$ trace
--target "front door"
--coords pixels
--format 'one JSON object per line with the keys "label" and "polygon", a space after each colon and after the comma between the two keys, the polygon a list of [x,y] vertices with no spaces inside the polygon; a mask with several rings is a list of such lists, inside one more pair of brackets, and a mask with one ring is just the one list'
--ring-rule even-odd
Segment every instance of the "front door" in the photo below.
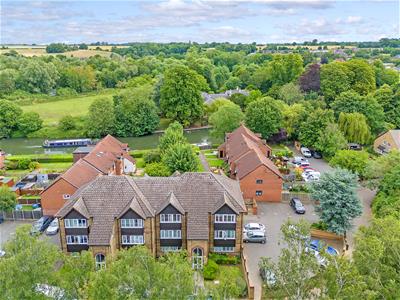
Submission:
{"label": "front door", "polygon": [[203,257],[203,250],[200,248],[194,248],[192,251],[192,268],[195,269],[202,269],[203,267],[204,258]]}

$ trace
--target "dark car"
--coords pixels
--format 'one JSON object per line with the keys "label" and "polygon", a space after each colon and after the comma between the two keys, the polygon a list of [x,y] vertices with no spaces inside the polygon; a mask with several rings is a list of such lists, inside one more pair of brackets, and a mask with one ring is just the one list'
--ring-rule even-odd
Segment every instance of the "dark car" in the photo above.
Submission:
{"label": "dark car", "polygon": [[31,234],[32,235],[39,234],[45,231],[49,225],[50,225],[54,218],[55,217],[47,216],[43,216],[33,224],[30,232]]}
{"label": "dark car", "polygon": [[292,198],[290,201],[290,205],[294,210],[297,214],[305,214],[305,208],[300,200],[301,199],[296,198]]}
{"label": "dark car", "polygon": [[360,144],[354,143],[348,143],[348,149],[351,150],[360,151],[362,150],[362,146]]}
{"label": "dark car", "polygon": [[322,154],[320,152],[316,151],[312,151],[312,154],[313,158],[317,159],[321,159],[322,158]]}

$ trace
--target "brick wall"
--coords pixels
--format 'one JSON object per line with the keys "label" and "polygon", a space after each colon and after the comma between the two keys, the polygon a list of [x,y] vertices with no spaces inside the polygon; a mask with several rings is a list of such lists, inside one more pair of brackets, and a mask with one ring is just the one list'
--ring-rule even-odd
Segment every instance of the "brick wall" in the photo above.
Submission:
{"label": "brick wall", "polygon": [[40,195],[41,197],[41,204],[43,212],[43,215],[47,215],[54,216],[63,206],[68,200],[64,200],[63,197],[64,194],[72,195],[78,189],[66,181],[62,178],[60,178],[52,185]]}

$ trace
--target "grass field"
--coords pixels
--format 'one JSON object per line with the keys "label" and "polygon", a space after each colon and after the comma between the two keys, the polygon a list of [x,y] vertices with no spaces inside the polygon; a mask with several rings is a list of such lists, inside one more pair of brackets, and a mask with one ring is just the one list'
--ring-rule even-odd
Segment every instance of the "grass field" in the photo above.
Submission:
{"label": "grass field", "polygon": [[119,91],[117,90],[109,90],[98,94],[82,96],[74,96],[73,98],[43,103],[36,103],[31,105],[25,106],[21,106],[25,112],[37,112],[41,117],[44,121],[44,126],[52,126],[58,124],[58,122],[63,116],[70,115],[75,117],[80,116],[86,116],[89,107],[94,100],[103,97],[111,99],[113,95]]}
{"label": "grass field", "polygon": [[32,48],[24,47],[19,48],[15,47],[10,47],[7,49],[0,49],[0,54],[6,53],[12,50],[16,51],[19,54],[27,57],[40,56],[59,55],[63,55],[68,57],[87,58],[92,56],[99,55],[105,57],[109,57],[112,53],[109,51],[93,50],[95,49],[82,50],[70,51],[62,53],[46,53],[46,51],[44,47],[43,48],[35,47]]}

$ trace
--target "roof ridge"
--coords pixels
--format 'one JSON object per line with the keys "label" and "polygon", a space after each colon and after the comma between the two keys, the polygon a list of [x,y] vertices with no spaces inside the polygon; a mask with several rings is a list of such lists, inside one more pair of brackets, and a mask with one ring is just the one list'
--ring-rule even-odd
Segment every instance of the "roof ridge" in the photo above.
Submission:
{"label": "roof ridge", "polygon": [[[225,175],[218,175],[211,172],[209,172],[218,183],[218,184],[222,186],[224,190],[224,194],[226,191],[234,201],[240,206],[241,205],[237,202],[235,197],[231,194],[230,190],[226,188],[226,187],[220,180],[217,176],[221,176],[221,177]],[[227,179],[234,180],[229,178],[227,176],[226,179]]]}
{"label": "roof ridge", "polygon": [[[154,207],[152,207],[150,203],[147,199],[143,193],[132,178],[126,175],[124,175],[125,180],[127,181],[134,191],[138,194],[141,199],[140,199],[143,203],[146,208],[150,213],[152,215],[156,214],[155,213],[155,211]],[[116,176],[118,176],[117,174]]]}

